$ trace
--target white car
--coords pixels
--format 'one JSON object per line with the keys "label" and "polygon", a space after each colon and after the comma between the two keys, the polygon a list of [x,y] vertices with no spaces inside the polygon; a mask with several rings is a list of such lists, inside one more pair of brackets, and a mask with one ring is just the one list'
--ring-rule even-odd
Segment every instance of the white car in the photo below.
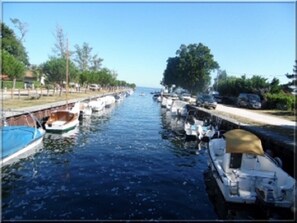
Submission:
{"label": "white car", "polygon": [[100,86],[99,88],[99,85],[95,84],[91,84],[89,87],[90,90],[95,91],[99,90]]}

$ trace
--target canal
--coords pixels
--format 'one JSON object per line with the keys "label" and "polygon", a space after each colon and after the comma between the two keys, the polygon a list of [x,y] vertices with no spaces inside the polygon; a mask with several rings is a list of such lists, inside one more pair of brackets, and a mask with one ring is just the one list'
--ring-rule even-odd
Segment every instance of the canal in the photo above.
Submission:
{"label": "canal", "polygon": [[[42,147],[32,155],[12,165],[2,168],[2,220],[204,220],[227,219],[267,219],[272,218],[253,205],[248,207],[227,205],[219,195],[218,190],[213,183],[207,168],[207,145],[199,145],[195,142],[186,142],[180,130],[183,124],[182,120],[174,119],[153,99],[150,93],[155,89],[138,88],[134,94],[101,113],[94,113],[91,117],[81,120],[78,128],[68,133],[60,135],[46,133]],[[273,216],[279,219],[286,219],[287,215],[281,213]]]}

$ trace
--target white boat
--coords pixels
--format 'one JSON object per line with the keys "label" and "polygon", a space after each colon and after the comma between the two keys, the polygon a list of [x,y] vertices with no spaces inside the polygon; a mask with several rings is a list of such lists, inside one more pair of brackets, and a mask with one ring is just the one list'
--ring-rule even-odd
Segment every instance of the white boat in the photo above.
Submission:
{"label": "white boat", "polygon": [[125,96],[125,94],[121,93],[119,93],[115,95],[115,100],[116,102],[120,102],[123,101],[123,100]]}
{"label": "white boat", "polygon": [[201,121],[199,122],[198,127],[198,136],[197,134],[198,140],[206,141],[204,142],[209,142],[209,140],[215,136],[218,132],[216,127],[211,123],[207,120],[203,121],[201,125]]}
{"label": "white boat", "polygon": [[210,140],[209,145],[209,165],[213,173],[215,179],[224,197],[227,202],[242,203],[251,203],[260,202],[266,205],[277,207],[293,209],[295,197],[296,197],[296,180],[290,176],[280,167],[276,161],[266,154],[264,152],[261,144],[261,140],[255,135],[250,132],[240,129],[234,129],[223,134],[223,137]]}
{"label": "white boat", "polygon": [[[37,119],[30,113],[28,113],[32,120],[29,125],[5,125],[0,127],[1,131],[0,137],[1,141],[0,145],[2,153],[1,152],[2,167],[15,162],[22,158],[29,156],[31,154],[42,144],[43,138],[45,134],[45,130],[41,126]],[[28,120],[27,121],[29,124]]]}
{"label": "white boat", "polygon": [[92,111],[96,112],[101,111],[103,110],[105,106],[105,102],[102,98],[98,98],[98,99],[90,101],[89,104],[89,105],[92,109]]}
{"label": "white boat", "polygon": [[108,96],[105,96],[101,98],[105,103],[105,107],[109,107],[113,104],[115,103],[115,97],[111,95],[106,95]]}
{"label": "white boat", "polygon": [[51,112],[51,113],[48,119],[45,124],[45,128],[47,132],[52,132],[61,133],[74,129],[79,123],[80,104],[78,101],[70,111],[69,109],[63,110],[58,110]]}
{"label": "white boat", "polygon": [[184,129],[186,136],[186,138],[198,139],[198,134],[199,134],[198,130],[199,126],[202,126],[204,121],[196,119],[194,115],[190,114],[186,117],[186,118],[184,125]]}
{"label": "white boat", "polygon": [[174,100],[171,107],[170,112],[171,110],[171,115],[173,116],[177,116],[186,117],[187,115],[187,105],[188,103],[184,101],[178,100]]}
{"label": "white boat", "polygon": [[92,107],[88,104],[90,103],[83,102],[81,103],[80,104],[80,115],[84,116],[82,117],[91,116],[92,112]]}
{"label": "white boat", "polygon": [[166,95],[162,95],[161,98],[161,107],[166,108],[167,102],[167,96]]}
{"label": "white boat", "polygon": [[128,89],[126,93],[127,93],[127,96],[132,96],[130,95],[134,94],[134,90],[132,89]]}

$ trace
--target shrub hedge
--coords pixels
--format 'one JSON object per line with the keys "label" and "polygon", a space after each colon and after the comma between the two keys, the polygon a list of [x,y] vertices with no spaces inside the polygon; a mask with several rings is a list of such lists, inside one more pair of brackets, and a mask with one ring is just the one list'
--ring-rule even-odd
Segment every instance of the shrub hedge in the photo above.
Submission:
{"label": "shrub hedge", "polygon": [[287,110],[291,110],[296,109],[296,105],[295,100],[296,96],[284,93],[285,92],[279,92],[281,93],[273,94],[269,93],[265,94],[266,108],[269,109],[274,109]]}
{"label": "shrub hedge", "polygon": [[[13,86],[13,81],[1,81],[1,88],[4,89],[4,88],[11,89]],[[18,89],[24,89],[24,82],[22,81],[16,81],[16,83],[15,88]],[[34,81],[33,84],[34,82],[34,87],[37,88],[41,87],[40,86],[40,82],[38,81]]]}

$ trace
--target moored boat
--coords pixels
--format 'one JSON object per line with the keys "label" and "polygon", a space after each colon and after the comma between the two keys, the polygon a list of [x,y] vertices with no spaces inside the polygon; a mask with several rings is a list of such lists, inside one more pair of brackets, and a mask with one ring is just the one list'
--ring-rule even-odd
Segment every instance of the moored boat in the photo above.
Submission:
{"label": "moored boat", "polygon": [[83,102],[81,103],[80,104],[80,115],[84,117],[91,116],[92,112],[92,107],[88,104],[90,103]]}
{"label": "moored boat", "polygon": [[188,103],[184,101],[178,100],[174,100],[170,109],[171,113],[173,116],[177,116],[186,117],[187,115],[187,105]]}
{"label": "moored boat", "polygon": [[109,95],[105,96],[101,98],[105,103],[105,107],[109,107],[113,104],[116,102],[114,101],[116,101],[114,96],[112,95]]}
{"label": "moored boat", "polygon": [[293,208],[296,195],[296,181],[281,168],[276,161],[263,151],[261,140],[255,135],[250,132],[240,129],[235,129],[227,132],[220,138],[216,138],[209,141],[209,165],[214,175],[216,181],[226,201],[237,203],[252,203],[260,202],[266,205],[284,208]]}
{"label": "moored boat", "polygon": [[28,125],[5,125],[0,127],[1,131],[1,152],[2,150],[1,156],[2,166],[7,166],[5,165],[11,164],[17,161],[21,158],[23,158],[31,154],[38,146],[42,144],[42,141],[45,134],[45,130],[41,126],[37,119],[30,113],[29,114],[33,121],[28,122]]}
{"label": "moored boat", "polygon": [[91,106],[92,111],[97,112],[97,111],[101,111],[103,110],[105,106],[105,102],[102,98],[98,98],[98,99],[90,101],[89,104],[90,108]]}
{"label": "moored boat", "polygon": [[80,103],[78,102],[79,103],[75,103],[74,107],[72,109],[60,110],[53,111],[50,115],[48,119],[45,124],[45,128],[47,132],[52,132],[61,133],[74,129],[79,123]]}

